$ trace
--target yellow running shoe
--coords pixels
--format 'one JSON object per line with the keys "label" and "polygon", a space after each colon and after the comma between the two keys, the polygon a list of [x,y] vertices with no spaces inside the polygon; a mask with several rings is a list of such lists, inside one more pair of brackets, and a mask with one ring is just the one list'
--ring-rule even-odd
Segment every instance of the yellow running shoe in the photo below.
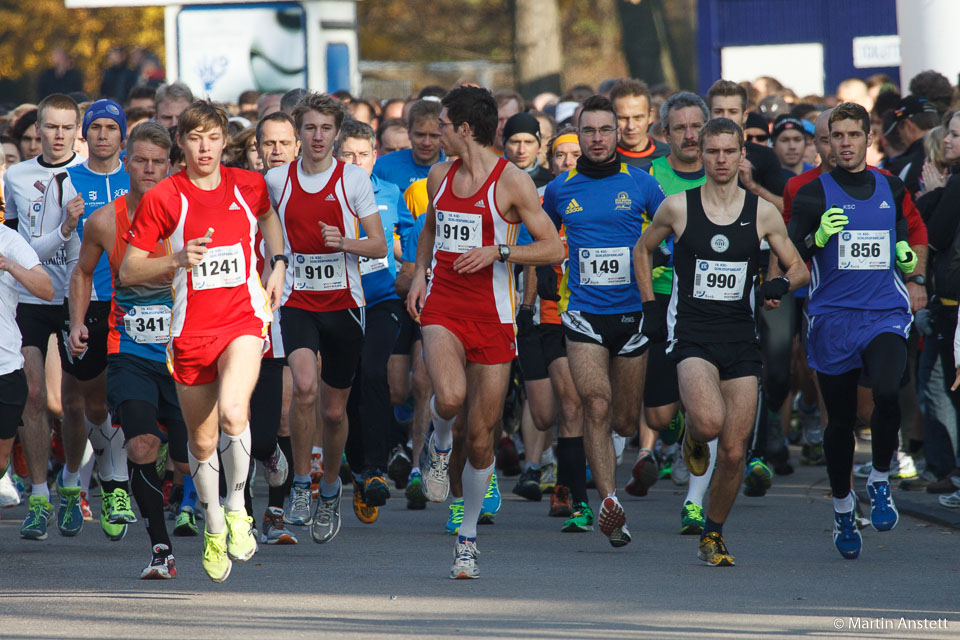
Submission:
{"label": "yellow running shoe", "polygon": [[354,482],[353,505],[353,509],[356,516],[362,523],[369,524],[375,522],[378,517],[379,506],[371,506],[365,501],[360,483]]}
{"label": "yellow running shoe", "polygon": [[683,446],[683,451],[684,461],[690,473],[699,477],[705,475],[709,466],[710,451],[707,444],[694,441],[690,436],[690,432],[688,428],[684,433]]}
{"label": "yellow running shoe", "polygon": [[226,529],[218,534],[212,534],[204,529],[204,548],[202,556],[202,566],[212,581],[219,583],[224,582],[231,573],[232,563],[227,553],[227,541],[228,533]]}
{"label": "yellow running shoe", "polygon": [[232,561],[243,562],[249,560],[257,552],[257,542],[253,532],[253,518],[247,515],[245,510],[227,511],[225,516],[228,534],[227,545],[227,553]]}
{"label": "yellow running shoe", "polygon": [[704,536],[700,542],[698,555],[699,559],[712,566],[735,566],[734,556],[728,552],[721,534],[717,532],[713,531]]}

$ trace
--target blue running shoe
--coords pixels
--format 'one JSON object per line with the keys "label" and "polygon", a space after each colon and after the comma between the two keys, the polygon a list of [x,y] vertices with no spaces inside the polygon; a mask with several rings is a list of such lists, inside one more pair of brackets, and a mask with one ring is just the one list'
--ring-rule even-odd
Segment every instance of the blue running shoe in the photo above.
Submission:
{"label": "blue running shoe", "polygon": [[867,488],[871,503],[871,523],[876,531],[888,531],[893,529],[898,521],[898,512],[895,506],[888,481],[878,481],[872,483],[868,483]]}
{"label": "blue running shoe", "polygon": [[445,533],[452,535],[457,534],[462,523],[463,519],[463,512],[464,508],[463,503],[463,498],[458,498],[453,500],[449,506],[449,517],[445,527]]}
{"label": "blue running shoe", "polygon": [[29,510],[20,530],[21,537],[34,540],[47,540],[47,528],[52,523],[54,516],[54,512],[53,507],[45,496],[34,495],[29,496]]}
{"label": "blue running shoe", "polygon": [[80,504],[81,500],[81,487],[63,487],[63,469],[61,469],[56,481],[59,498],[59,503],[57,511],[57,524],[61,535],[71,537],[79,534],[83,524],[83,517]]}
{"label": "blue running shoe", "polygon": [[495,470],[491,475],[487,491],[484,497],[481,508],[481,512],[478,520],[478,524],[494,524],[494,517],[499,511],[502,505],[502,499],[498,484],[498,477]]}
{"label": "blue running shoe", "polygon": [[849,559],[855,559],[859,556],[862,546],[862,537],[857,527],[855,511],[845,513],[835,512],[833,536],[834,543],[837,549],[844,558]]}

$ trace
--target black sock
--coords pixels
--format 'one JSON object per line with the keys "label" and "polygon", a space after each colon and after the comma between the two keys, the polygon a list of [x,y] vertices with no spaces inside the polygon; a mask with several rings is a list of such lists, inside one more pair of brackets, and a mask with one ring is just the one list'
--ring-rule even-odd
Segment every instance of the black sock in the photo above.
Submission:
{"label": "black sock", "polygon": [[145,521],[148,534],[150,538],[152,547],[158,544],[165,544],[172,549],[170,539],[166,528],[161,485],[154,462],[141,465],[130,463],[130,476],[133,494],[141,514]]}
{"label": "black sock", "polygon": [[112,493],[116,488],[121,488],[122,483],[112,480],[104,480],[100,479],[100,482],[102,494]]}
{"label": "black sock", "polygon": [[582,502],[588,502],[586,486],[586,460],[583,445],[583,437],[567,438],[560,437],[557,442],[558,483],[569,487],[572,502],[576,505]]}
{"label": "black sock", "polygon": [[723,523],[718,523],[706,517],[704,529],[701,535],[701,540],[705,538],[708,533],[715,532],[722,535],[722,531]]}
{"label": "black sock", "polygon": [[289,436],[279,436],[276,442],[286,458],[288,462],[289,470],[286,481],[279,487],[268,487],[268,506],[282,509],[284,500],[289,494],[293,479],[294,474],[293,469],[292,448],[291,441]]}
{"label": "black sock", "polygon": [[[170,481],[168,482],[173,482],[174,476],[174,474],[172,470],[165,470],[164,472],[163,481],[165,482]],[[133,462],[128,464],[133,465]]]}

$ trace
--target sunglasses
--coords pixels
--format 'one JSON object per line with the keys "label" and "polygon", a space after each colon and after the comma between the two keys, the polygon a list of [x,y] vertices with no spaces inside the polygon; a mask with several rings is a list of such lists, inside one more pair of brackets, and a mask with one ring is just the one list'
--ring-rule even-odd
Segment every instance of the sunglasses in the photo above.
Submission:
{"label": "sunglasses", "polygon": [[748,141],[760,143],[768,141],[770,136],[767,134],[760,134],[756,135],[747,135],[746,137]]}

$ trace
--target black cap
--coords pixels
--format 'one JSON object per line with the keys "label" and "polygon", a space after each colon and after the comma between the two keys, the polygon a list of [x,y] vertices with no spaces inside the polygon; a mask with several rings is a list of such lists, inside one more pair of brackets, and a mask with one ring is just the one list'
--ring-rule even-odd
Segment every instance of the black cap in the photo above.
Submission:
{"label": "black cap", "polygon": [[789,130],[796,130],[804,134],[803,124],[797,117],[785,114],[776,118],[773,128],[772,136],[774,140],[783,132]]}
{"label": "black cap", "polygon": [[535,136],[539,142],[541,141],[540,128],[539,123],[535,117],[526,112],[520,112],[508,119],[503,128],[502,135],[502,145],[505,146],[507,141],[514,135],[518,133],[528,133]]}
{"label": "black cap", "polygon": [[937,113],[936,106],[928,100],[911,95],[909,95],[901,99],[897,108],[893,110],[894,117],[891,124],[883,131],[884,135],[889,135],[898,124],[907,118],[925,112]]}
{"label": "black cap", "polygon": [[769,121],[762,115],[755,112],[748,112],[744,129],[757,128],[767,131],[769,130]]}

